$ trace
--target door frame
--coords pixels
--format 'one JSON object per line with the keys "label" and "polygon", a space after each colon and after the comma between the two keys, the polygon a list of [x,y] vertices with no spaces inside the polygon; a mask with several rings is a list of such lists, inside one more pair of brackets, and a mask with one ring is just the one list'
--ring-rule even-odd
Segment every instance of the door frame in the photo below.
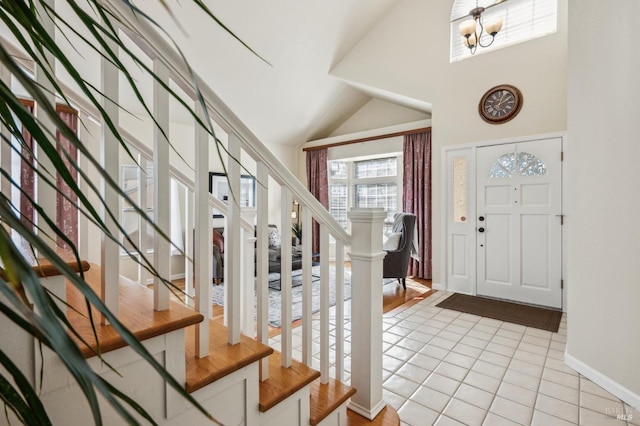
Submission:
{"label": "door frame", "polygon": [[[562,164],[561,185],[562,200],[561,205],[562,213],[566,219],[568,214],[566,199],[566,181],[564,177],[566,173],[568,146],[566,132],[560,132],[492,140],[481,141],[441,147],[440,167],[441,183],[440,228],[441,232],[440,245],[440,284],[433,283],[433,289],[476,295],[477,291],[476,263],[477,249],[475,220],[468,220],[467,237],[467,244],[472,244],[474,248],[468,267],[469,282],[464,286],[451,286],[450,269],[452,260],[449,254],[450,245],[449,241],[450,235],[449,218],[454,214],[451,210],[452,181],[450,163],[452,157],[463,155],[467,157],[467,196],[468,208],[467,217],[476,218],[476,150],[481,147],[496,145],[504,145],[548,139],[557,138],[561,139],[564,160]],[[564,285],[562,291],[562,309],[565,313],[567,309],[567,291],[568,283],[566,274],[567,246],[567,226],[562,226],[561,243],[561,275]]]}

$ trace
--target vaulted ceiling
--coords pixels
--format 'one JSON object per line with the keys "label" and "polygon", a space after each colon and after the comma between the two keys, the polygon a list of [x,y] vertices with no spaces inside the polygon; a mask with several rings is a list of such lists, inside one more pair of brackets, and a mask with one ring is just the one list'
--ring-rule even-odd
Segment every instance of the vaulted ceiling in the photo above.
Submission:
{"label": "vaulted ceiling", "polygon": [[331,70],[396,4],[399,0],[334,0],[318,1],[278,0],[263,2],[252,0],[205,0],[206,5],[225,25],[252,48],[264,61],[245,48],[188,1],[171,7],[176,19],[171,18],[156,5],[149,12],[172,36],[183,51],[192,66],[258,137],[269,144],[299,145],[307,141],[327,136],[374,97],[428,114],[428,105],[339,79],[330,75]]}

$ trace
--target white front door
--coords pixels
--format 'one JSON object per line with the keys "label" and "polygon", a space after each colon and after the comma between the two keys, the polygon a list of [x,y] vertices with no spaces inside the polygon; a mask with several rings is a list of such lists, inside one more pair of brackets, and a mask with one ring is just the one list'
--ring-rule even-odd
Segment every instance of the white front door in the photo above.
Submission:
{"label": "white front door", "polygon": [[562,274],[561,243],[562,198],[561,185],[562,175],[561,138],[543,140],[477,148],[477,211],[476,215],[477,245],[477,294],[498,298],[557,308],[562,308],[562,297],[561,282]]}

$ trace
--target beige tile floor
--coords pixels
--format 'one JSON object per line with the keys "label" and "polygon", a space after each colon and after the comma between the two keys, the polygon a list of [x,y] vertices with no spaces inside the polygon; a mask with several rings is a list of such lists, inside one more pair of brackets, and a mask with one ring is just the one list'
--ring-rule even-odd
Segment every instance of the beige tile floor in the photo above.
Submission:
{"label": "beige tile floor", "polygon": [[[563,316],[559,331],[555,333],[436,307],[437,303],[451,293],[437,292],[418,304],[399,308],[383,317],[383,380],[383,398],[398,411],[402,424],[411,426],[442,425],[640,425],[640,413],[564,364],[567,317]],[[350,323],[345,325],[345,378],[348,383],[350,367]],[[301,359],[301,328],[293,330],[294,358]],[[319,350],[319,321],[314,321],[315,338],[314,351]],[[272,338],[272,346],[279,350],[280,337]],[[335,329],[331,324],[331,343],[335,343]],[[319,368],[319,359],[314,359],[314,367]]]}

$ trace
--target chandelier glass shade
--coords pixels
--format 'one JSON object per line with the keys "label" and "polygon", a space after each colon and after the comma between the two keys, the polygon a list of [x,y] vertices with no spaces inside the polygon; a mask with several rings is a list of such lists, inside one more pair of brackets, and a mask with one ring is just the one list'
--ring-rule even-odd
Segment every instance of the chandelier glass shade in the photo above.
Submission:
{"label": "chandelier glass shade", "polygon": [[[502,28],[503,22],[501,17],[495,18],[483,24],[482,14],[486,8],[477,6],[469,12],[470,19],[465,20],[459,25],[458,29],[461,36],[463,44],[470,50],[471,54],[474,54],[478,46],[487,47],[491,45],[495,39],[495,37]],[[489,41],[488,36],[491,37]]]}

